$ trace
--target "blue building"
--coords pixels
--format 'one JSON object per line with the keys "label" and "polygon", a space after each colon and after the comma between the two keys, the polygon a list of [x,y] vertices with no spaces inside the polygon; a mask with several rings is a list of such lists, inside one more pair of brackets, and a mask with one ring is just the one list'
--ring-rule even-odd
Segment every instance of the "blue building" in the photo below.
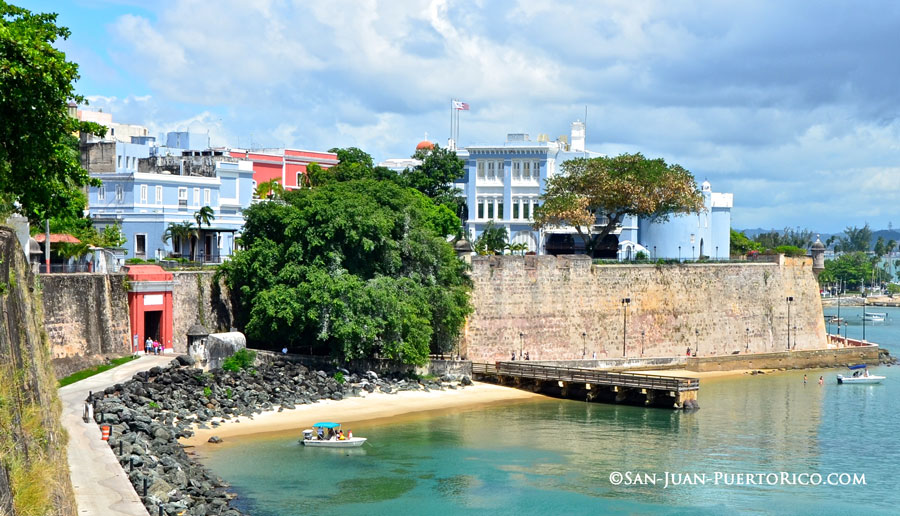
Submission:
{"label": "blue building", "polygon": [[[490,222],[507,229],[510,243],[525,243],[529,252],[540,254],[568,254],[585,252],[583,240],[573,227],[537,230],[532,227],[534,208],[538,206],[548,178],[562,172],[562,164],[571,159],[598,157],[602,154],[585,150],[585,126],[581,121],[572,123],[571,146],[565,135],[552,142],[543,134],[534,142],[524,133],[509,134],[505,142],[498,145],[472,145],[457,153],[466,163],[466,175],[454,184],[463,192],[466,210],[463,217],[468,238],[473,241],[478,238]],[[707,181],[701,188],[707,210],[700,214],[670,216],[668,220],[640,220],[633,216],[626,216],[620,225],[598,247],[595,257],[625,260],[634,258],[638,252],[644,252],[648,257],[694,259],[701,257],[728,258],[730,246],[730,212],[732,205],[732,194],[713,193]],[[606,221],[600,220],[597,225],[605,225]]]}
{"label": "blue building", "polygon": [[[253,170],[251,161],[222,157],[214,162],[214,174],[209,176],[171,174],[167,171],[143,172],[130,168],[106,172],[91,170],[91,176],[101,180],[103,185],[89,189],[89,213],[97,227],[101,229],[111,224],[120,224],[126,239],[126,258],[159,259],[167,257],[182,257],[201,262],[218,262],[234,252],[235,240],[244,224],[242,209],[250,205],[253,193]],[[203,225],[195,236],[188,239],[162,239],[170,223],[192,222],[196,229],[195,213],[205,206],[212,207],[214,218],[209,226]]]}

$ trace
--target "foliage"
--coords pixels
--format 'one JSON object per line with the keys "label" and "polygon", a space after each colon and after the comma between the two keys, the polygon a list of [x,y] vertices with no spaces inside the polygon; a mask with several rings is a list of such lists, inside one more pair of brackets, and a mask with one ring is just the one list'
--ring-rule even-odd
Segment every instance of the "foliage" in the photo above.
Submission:
{"label": "foliage", "polygon": [[464,267],[444,237],[460,223],[458,219],[420,193],[388,181],[362,180],[330,183],[307,190],[287,192],[284,203],[259,203],[245,210],[246,222],[242,239],[244,247],[223,268],[229,288],[238,295],[239,321],[251,339],[276,342],[293,347],[309,346],[311,352],[349,359],[378,356],[418,364],[425,362],[430,350],[449,351],[470,309],[468,299],[469,282]]}
{"label": "foliage", "polygon": [[231,372],[237,372],[241,370],[247,370],[251,369],[256,358],[256,352],[245,348],[242,348],[223,361],[222,369]]}
{"label": "foliage", "polygon": [[338,384],[342,384],[346,382],[343,372],[339,371],[334,374],[334,379]]}
{"label": "foliage", "polygon": [[896,241],[892,239],[886,241],[883,236],[879,236],[874,246],[873,250],[876,256],[880,258],[885,255],[893,252],[897,245]]}
{"label": "foliage", "polygon": [[257,184],[255,195],[258,199],[281,199],[284,193],[284,189],[279,180],[277,178]]}
{"label": "foliage", "polygon": [[65,260],[73,259],[77,260],[90,252],[90,247],[87,243],[81,242],[77,243],[71,242],[60,242],[56,244],[56,253]]}
{"label": "foliage", "polygon": [[[50,232],[56,234],[68,234],[73,236],[83,243],[97,247],[110,248],[122,247],[126,240],[118,223],[107,225],[102,232],[93,227],[91,219],[78,215],[79,216],[63,215],[50,218]],[[30,227],[32,236],[43,233],[45,227],[41,224],[35,224]]]}
{"label": "foliage", "polygon": [[491,255],[502,254],[507,247],[508,233],[505,227],[496,225],[493,221],[489,221],[485,226],[482,233],[476,240],[473,245],[475,252],[480,255]]}
{"label": "foliage", "polygon": [[647,261],[649,258],[646,252],[642,251],[639,251],[635,254],[634,261]]}
{"label": "foliage", "polygon": [[215,218],[214,214],[214,210],[209,206],[203,206],[198,211],[194,213],[194,218],[197,223],[197,227],[201,229],[204,224],[208,227],[210,227],[212,222]]}
{"label": "foliage", "polygon": [[872,232],[867,222],[862,228],[854,226],[848,226],[844,232],[844,236],[838,238],[835,248],[836,251],[849,252],[865,252],[871,249]]}
{"label": "foliage", "polygon": [[130,265],[151,264],[155,264],[157,259],[151,259],[131,258],[126,258],[125,263]]}
{"label": "foliage", "polygon": [[788,245],[782,245],[775,248],[775,252],[781,254],[791,257],[806,256],[807,253],[805,249],[796,246]]}
{"label": "foliage", "polygon": [[833,260],[826,260],[825,269],[819,276],[820,284],[834,283],[840,281],[844,282],[849,289],[861,289],[865,282],[875,281],[879,282],[888,280],[888,273],[883,269],[875,265],[877,258],[869,258],[865,252],[859,251],[850,253],[846,253]]}
{"label": "foliage", "polygon": [[455,151],[440,147],[436,143],[432,149],[418,149],[412,157],[421,161],[421,164],[411,169],[406,170],[400,177],[401,183],[422,192],[436,203],[450,207],[458,214],[462,203],[459,189],[453,187],[453,182],[463,176],[465,172],[465,162],[457,156]]}
{"label": "foliage", "polygon": [[80,371],[74,373],[59,380],[59,387],[65,386],[95,375],[136,359],[138,355],[128,355],[128,356],[117,358],[109,361],[109,363],[100,365]]}
{"label": "foliage", "polygon": [[[590,256],[608,234],[629,215],[666,220],[670,214],[698,212],[704,209],[703,199],[690,172],[676,164],[669,165],[662,159],[648,159],[639,154],[621,154],[616,157],[581,158],[567,161],[562,166],[564,172],[548,179],[541,204],[534,209],[535,229],[573,226],[583,240],[587,252]],[[595,225],[604,218],[606,222],[595,232]]]}
{"label": "foliage", "polygon": [[[162,239],[165,244],[170,241],[181,243],[185,241],[189,241],[189,256],[193,257],[194,244],[195,240],[198,236],[198,228],[193,225],[189,220],[181,223],[170,222],[163,233]],[[183,250],[179,251],[183,254]]]}
{"label": "foliage", "polygon": [[11,211],[17,203],[18,210],[33,222],[55,216],[75,216],[83,210],[86,200],[80,188],[89,184],[99,185],[99,181],[90,179],[88,173],[81,167],[77,134],[81,132],[103,135],[106,129],[95,123],[82,122],[68,116],[68,102],[84,103],[84,98],[74,92],[74,83],[79,77],[77,64],[66,60],[65,54],[52,46],[60,39],[67,39],[71,32],[67,28],[56,26],[56,14],[36,14],[0,0],[0,121],[0,194],[0,212]]}
{"label": "foliage", "polygon": [[769,249],[775,249],[781,246],[789,246],[807,249],[812,245],[815,235],[811,230],[807,229],[802,230],[798,228],[794,229],[789,228],[785,228],[782,232],[774,231],[759,234],[754,239],[761,247],[756,250]]}
{"label": "foliage", "polygon": [[212,391],[210,387],[209,386],[205,386],[203,390],[203,396],[207,398],[208,398],[212,395]]}
{"label": "foliage", "polygon": [[893,283],[889,283],[887,286],[887,292],[892,296],[897,294],[900,293],[900,284]]}
{"label": "foliage", "polygon": [[152,409],[156,409],[156,410],[160,409],[160,405],[156,402],[154,401],[152,401],[148,403],[148,407]]}

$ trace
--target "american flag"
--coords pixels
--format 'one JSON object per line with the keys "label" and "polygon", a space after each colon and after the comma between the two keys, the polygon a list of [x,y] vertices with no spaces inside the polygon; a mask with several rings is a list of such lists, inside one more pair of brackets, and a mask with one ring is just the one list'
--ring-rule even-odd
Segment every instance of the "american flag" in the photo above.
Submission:
{"label": "american flag", "polygon": [[454,100],[453,103],[453,108],[459,110],[469,110],[469,104],[462,102]]}

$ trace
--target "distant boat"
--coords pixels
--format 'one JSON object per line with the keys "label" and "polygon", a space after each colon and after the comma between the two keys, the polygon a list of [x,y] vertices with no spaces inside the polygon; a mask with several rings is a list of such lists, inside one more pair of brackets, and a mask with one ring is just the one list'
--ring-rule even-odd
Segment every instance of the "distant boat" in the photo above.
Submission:
{"label": "distant boat", "polygon": [[867,312],[862,316],[866,321],[879,322],[885,322],[887,315],[887,313],[881,312]]}
{"label": "distant boat", "polygon": [[[306,446],[336,448],[352,448],[361,446],[365,443],[367,439],[362,437],[353,437],[349,436],[345,437],[340,433],[340,424],[331,422],[321,422],[313,425],[313,429],[307,429],[303,431],[303,437],[300,442]],[[326,437],[326,430],[328,434]]]}
{"label": "distant boat", "polygon": [[882,382],[885,378],[884,376],[870,375],[865,364],[860,364],[856,365],[850,366],[848,368],[855,371],[851,377],[845,377],[842,375],[837,375],[837,380],[838,384],[877,384]]}

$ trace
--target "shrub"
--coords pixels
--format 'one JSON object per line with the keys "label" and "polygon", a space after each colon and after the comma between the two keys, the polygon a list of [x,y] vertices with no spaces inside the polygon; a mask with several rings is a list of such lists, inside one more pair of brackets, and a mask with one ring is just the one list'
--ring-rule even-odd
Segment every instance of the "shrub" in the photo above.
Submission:
{"label": "shrub", "polygon": [[154,401],[152,401],[148,403],[148,407],[149,407],[153,409],[159,409],[160,407],[160,405]]}
{"label": "shrub", "polygon": [[334,379],[338,384],[342,384],[345,382],[345,378],[343,372],[337,371],[334,375]]}
{"label": "shrub", "polygon": [[637,261],[644,261],[648,260],[648,256],[646,253],[642,251],[638,251],[635,255],[634,260]]}
{"label": "shrub", "polygon": [[208,387],[204,387],[203,391],[204,397],[208,398],[212,395],[212,391],[210,387],[206,386]]}
{"label": "shrub", "polygon": [[807,254],[806,250],[792,245],[783,245],[775,248],[775,253],[783,254],[790,257],[803,256]]}
{"label": "shrub", "polygon": [[225,360],[221,369],[228,371],[235,372],[242,370],[248,370],[252,368],[256,357],[256,352],[245,348],[239,350]]}

